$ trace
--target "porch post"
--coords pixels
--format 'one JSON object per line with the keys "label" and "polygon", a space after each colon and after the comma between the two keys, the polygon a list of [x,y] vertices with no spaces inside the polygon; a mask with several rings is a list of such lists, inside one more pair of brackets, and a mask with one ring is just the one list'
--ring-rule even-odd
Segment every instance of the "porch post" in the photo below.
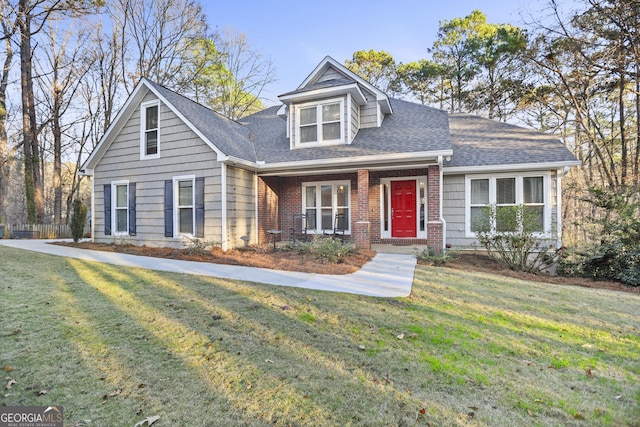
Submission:
{"label": "porch post", "polygon": [[356,248],[361,249],[371,249],[369,207],[369,170],[362,170],[358,170],[357,197],[357,209],[354,216],[353,216],[356,220],[353,225],[353,238]]}
{"label": "porch post", "polygon": [[428,167],[427,184],[427,195],[428,199],[427,218],[427,246],[441,252],[444,248],[443,224],[441,218],[441,197],[440,192],[442,187],[440,181],[441,177],[440,170],[441,165],[432,165]]}

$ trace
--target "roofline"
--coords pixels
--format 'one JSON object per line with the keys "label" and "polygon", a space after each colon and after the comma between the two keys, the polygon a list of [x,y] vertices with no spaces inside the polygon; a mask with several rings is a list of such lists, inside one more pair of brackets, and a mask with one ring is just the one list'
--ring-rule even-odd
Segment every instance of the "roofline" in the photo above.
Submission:
{"label": "roofline", "polygon": [[388,96],[370,83],[338,62],[330,56],[326,56],[314,69],[298,87],[297,89],[301,89],[305,86],[328,64],[332,65],[342,72],[362,85],[371,92],[376,95],[376,99],[383,109],[386,114],[393,114],[393,112]]}
{"label": "roofline", "polygon": [[580,166],[583,162],[577,161],[550,162],[536,163],[506,164],[471,166],[463,166],[451,167],[443,166],[443,171],[444,175],[474,173],[497,172],[523,171],[540,170],[554,170],[561,169],[565,167],[571,167]]}
{"label": "roofline", "polygon": [[448,156],[452,155],[452,150],[441,150],[437,151],[433,151],[389,154],[339,158],[331,158],[318,160],[295,161],[275,163],[258,164],[259,174],[263,176],[271,174],[275,175],[292,174],[300,174],[300,172],[312,168],[320,169],[324,167],[330,167],[333,169],[347,170],[346,168],[360,169],[368,165],[372,168],[387,164],[388,165],[410,162],[411,164],[428,161],[436,163],[439,156]]}
{"label": "roofline", "polygon": [[342,85],[316,89],[308,91],[281,95],[277,98],[286,105],[287,101],[297,100],[301,101],[312,100],[328,96],[332,96],[346,92],[351,93],[354,98],[358,103],[358,105],[364,105],[366,102],[366,98],[360,89],[357,82]]}
{"label": "roofline", "polygon": [[163,96],[160,93],[147,78],[142,77],[132,92],[128,97],[125,103],[120,109],[118,113],[90,155],[80,169],[86,169],[94,160],[98,162],[104,153],[99,154],[101,146],[106,142],[113,132],[116,127],[120,126],[120,121],[122,120],[125,113],[137,97],[144,86],[150,91],[175,114],[206,144],[216,153],[218,162],[226,160],[227,156],[211,141],[171,103]]}

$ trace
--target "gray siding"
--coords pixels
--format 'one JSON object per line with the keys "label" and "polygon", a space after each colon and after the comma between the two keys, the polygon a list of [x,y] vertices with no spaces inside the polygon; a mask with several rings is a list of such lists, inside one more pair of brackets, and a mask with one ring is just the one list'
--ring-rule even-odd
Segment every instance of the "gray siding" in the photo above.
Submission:
{"label": "gray siding", "polygon": [[[445,175],[443,181],[443,215],[446,222],[446,243],[451,245],[452,247],[461,249],[474,247],[477,243],[476,239],[467,237],[465,233],[466,228],[465,195],[465,175]],[[551,220],[550,227],[546,227],[551,233],[551,239],[547,244],[553,245],[558,238],[557,227],[557,215],[558,211],[557,200],[558,185],[557,187],[557,174],[554,170],[551,175],[550,180],[550,192],[549,197],[551,216]]]}
{"label": "gray siding", "polygon": [[375,94],[373,94],[365,90],[363,92],[367,99],[367,104],[360,107],[360,129],[365,128],[378,127],[378,107]]}
{"label": "gray siding", "polygon": [[350,141],[353,141],[360,128],[360,107],[352,100],[351,104],[350,119],[349,124],[350,122]]}
{"label": "gray siding", "polygon": [[344,75],[340,73],[332,67],[329,67],[326,71],[317,78],[316,82],[321,82],[334,79],[344,79],[345,77]]}
{"label": "gray siding", "polygon": [[256,206],[256,196],[255,173],[238,168],[228,167],[227,172],[227,186],[228,190],[227,203],[227,221],[228,247],[242,247],[245,243],[241,238],[246,235],[249,239],[249,243],[257,244],[257,228],[255,208]]}
{"label": "gray siding", "polygon": [[470,246],[476,239],[470,239],[465,237],[465,175],[445,175],[443,179],[443,215],[446,222],[446,243],[456,248]]}
{"label": "gray siding", "polygon": [[[95,217],[94,239],[99,242],[126,242],[138,245],[182,247],[184,240],[164,237],[164,181],[177,176],[192,175],[205,178],[205,240],[221,241],[221,228],[220,165],[213,150],[201,140],[174,114],[166,106],[161,104],[160,111],[160,158],[140,160],[140,108],[135,110],[95,168]],[[126,180],[136,183],[136,206],[137,232],[135,236],[104,236],[104,212],[103,185],[117,180]],[[143,101],[154,100],[153,94],[148,93]]]}

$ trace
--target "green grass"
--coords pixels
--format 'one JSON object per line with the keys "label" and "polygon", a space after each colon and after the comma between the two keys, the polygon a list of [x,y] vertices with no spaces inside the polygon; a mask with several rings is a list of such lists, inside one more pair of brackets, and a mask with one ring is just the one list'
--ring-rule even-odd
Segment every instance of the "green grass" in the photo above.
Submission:
{"label": "green grass", "polygon": [[[436,425],[583,425],[640,426],[640,297],[630,294],[521,281],[492,275],[418,266],[412,294],[408,298],[384,299],[125,268],[38,254],[0,247],[0,369],[4,369],[0,405],[64,405],[65,425],[106,426],[132,425],[152,415],[161,417],[153,426],[269,425],[358,426]],[[3,387],[11,378],[17,382],[8,390]]]}

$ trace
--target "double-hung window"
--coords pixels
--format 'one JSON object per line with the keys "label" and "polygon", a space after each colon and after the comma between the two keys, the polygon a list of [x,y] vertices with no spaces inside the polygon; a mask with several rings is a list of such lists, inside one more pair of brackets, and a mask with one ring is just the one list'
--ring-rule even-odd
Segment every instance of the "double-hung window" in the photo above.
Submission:
{"label": "double-hung window", "polygon": [[471,235],[487,225],[486,221],[488,209],[495,209],[495,217],[492,223],[488,225],[493,230],[499,232],[517,231],[522,225],[522,218],[519,214],[518,206],[522,206],[522,215],[527,215],[529,226],[533,223],[534,232],[543,233],[550,229],[549,182],[549,175],[526,175],[472,176],[467,176],[467,225],[468,235]]}
{"label": "double-hung window", "polygon": [[194,235],[195,210],[194,207],[195,202],[194,197],[194,178],[191,177],[183,179],[179,178],[177,179],[174,187],[176,192],[175,200],[177,201],[176,206],[176,229],[179,234]]}
{"label": "double-hung window", "polygon": [[114,199],[113,203],[114,209],[114,213],[115,234],[124,234],[128,233],[128,187],[128,183],[113,183],[113,195]]}
{"label": "double-hung window", "polygon": [[334,182],[308,183],[303,183],[303,211],[306,215],[307,225],[307,231],[320,233],[324,230],[333,230],[335,223],[335,218],[337,214],[344,214],[345,222],[345,231],[348,233],[350,229],[350,183],[347,181],[338,181]]}
{"label": "double-hung window", "polygon": [[160,119],[159,115],[160,105],[158,101],[154,101],[141,104],[141,158],[156,158],[160,156],[160,134],[159,130],[160,124]]}
{"label": "double-hung window", "polygon": [[125,180],[119,180],[104,184],[104,235],[136,235],[136,184]]}
{"label": "double-hung window", "polygon": [[344,104],[341,99],[336,100],[324,101],[320,103],[313,103],[300,105],[297,109],[297,134],[296,142],[302,146],[306,146],[323,143],[338,143],[343,141],[343,127]]}

